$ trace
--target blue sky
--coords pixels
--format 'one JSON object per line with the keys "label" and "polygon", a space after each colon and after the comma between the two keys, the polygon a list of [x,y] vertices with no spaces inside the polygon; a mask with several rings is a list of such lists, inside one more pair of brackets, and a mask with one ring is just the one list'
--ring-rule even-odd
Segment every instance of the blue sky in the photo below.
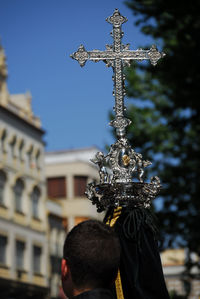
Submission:
{"label": "blue sky", "polygon": [[113,142],[108,124],[108,113],[114,105],[112,75],[112,69],[106,67],[103,62],[95,63],[88,61],[83,69],[78,63],[70,58],[70,54],[76,51],[79,45],[83,43],[87,50],[99,49],[104,50],[106,44],[112,43],[110,32],[113,27],[104,20],[112,14],[115,8],[119,9],[121,14],[128,18],[128,22],[123,25],[124,34],[123,43],[131,43],[131,50],[148,44],[152,41],[141,33],[138,28],[134,27],[134,17],[131,10],[121,0],[103,0],[99,1],[91,0],[78,0],[74,1],[64,0],[1,0],[0,7],[0,30],[1,42],[6,52],[9,76],[8,81],[8,86],[10,93],[23,93],[29,90],[32,95],[32,104],[34,113],[41,118],[43,128],[46,130],[45,140],[47,144],[46,150],[55,150],[86,147],[93,145],[103,148],[105,144]]}

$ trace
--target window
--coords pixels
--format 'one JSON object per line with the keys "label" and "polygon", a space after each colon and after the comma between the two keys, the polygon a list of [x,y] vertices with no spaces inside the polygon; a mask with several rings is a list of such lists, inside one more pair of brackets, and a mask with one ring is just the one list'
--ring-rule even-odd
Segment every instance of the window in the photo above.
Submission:
{"label": "window", "polygon": [[17,139],[16,135],[14,135],[11,140],[10,143],[12,157],[16,157],[16,147]]}
{"label": "window", "polygon": [[60,276],[61,269],[60,264],[61,266],[61,258],[57,256],[53,255],[55,256],[50,256],[51,265],[52,273],[55,274],[59,274]]}
{"label": "window", "polygon": [[6,180],[6,176],[4,172],[2,171],[0,171],[0,204],[1,204],[3,205],[5,201],[4,198],[5,186]]}
{"label": "window", "polygon": [[66,197],[66,178],[64,177],[52,177],[54,178],[49,178],[47,179],[47,183],[48,197],[51,198],[61,198]]}
{"label": "window", "polygon": [[40,191],[38,187],[34,187],[33,191],[31,195],[32,209],[32,215],[33,217],[38,219],[39,217],[39,203]]}
{"label": "window", "polygon": [[51,255],[56,255],[56,243],[57,231],[55,228],[51,230],[50,233],[50,251]]}
{"label": "window", "polygon": [[41,154],[39,148],[36,153],[35,159],[36,161],[36,166],[39,170],[41,168],[41,164],[40,166],[41,160],[40,162],[41,158],[40,160],[41,156]]}
{"label": "window", "polygon": [[15,186],[14,187],[14,194],[15,206],[15,210],[18,212],[22,212],[22,196],[24,188],[24,185],[22,180],[20,179],[19,178],[16,182]]}
{"label": "window", "polygon": [[16,269],[20,270],[24,269],[24,257],[25,247],[25,243],[21,241],[16,241]]}
{"label": "window", "polygon": [[86,187],[87,183],[87,176],[75,176],[74,179],[74,193],[75,197],[81,197],[85,196]]}
{"label": "window", "polygon": [[23,160],[23,153],[24,147],[25,145],[24,140],[21,140],[19,146],[19,157],[22,162]]}
{"label": "window", "polygon": [[4,264],[5,266],[6,262],[6,253],[7,241],[7,237],[5,236],[0,235],[0,264]]}
{"label": "window", "polygon": [[6,152],[6,141],[7,133],[5,129],[4,129],[1,135],[1,144],[2,152]]}
{"label": "window", "polygon": [[33,158],[33,145],[30,145],[30,146],[27,152],[28,162],[28,166],[32,167],[33,165],[32,164],[33,160],[32,162]]}
{"label": "window", "polygon": [[37,246],[34,246],[33,249],[33,270],[35,274],[40,274],[41,272],[41,254],[42,250],[41,247]]}

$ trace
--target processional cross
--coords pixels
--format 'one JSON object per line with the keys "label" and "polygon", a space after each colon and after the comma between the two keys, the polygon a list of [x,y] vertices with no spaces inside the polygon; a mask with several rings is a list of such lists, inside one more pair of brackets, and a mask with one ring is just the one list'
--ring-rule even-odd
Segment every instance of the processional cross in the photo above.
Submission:
{"label": "processional cross", "polygon": [[[80,66],[84,66],[87,60],[91,60],[95,62],[102,61],[113,68],[113,73],[115,104],[115,118],[110,124],[116,129],[117,141],[110,146],[109,153],[105,155],[101,152],[97,152],[95,158],[90,160],[99,167],[99,174],[100,178],[99,182],[94,181],[89,183],[86,188],[86,194],[88,198],[97,207],[97,211],[100,212],[107,210],[105,221],[109,226],[115,226],[115,230],[118,235],[121,244],[124,249],[120,264],[123,268],[120,266],[115,283],[116,287],[116,295],[117,299],[124,299],[131,294],[139,298],[149,298],[154,293],[156,298],[162,298],[169,299],[162,272],[162,268],[159,257],[155,235],[155,228],[150,211],[147,211],[151,206],[152,201],[160,191],[161,186],[159,178],[156,176],[151,177],[149,183],[145,182],[143,177],[144,173],[144,167],[150,166],[151,162],[143,159],[141,153],[136,153],[129,143],[126,137],[126,127],[130,124],[130,120],[124,117],[124,99],[125,93],[123,68],[130,65],[133,60],[150,60],[151,64],[156,66],[158,60],[166,54],[157,51],[156,46],[152,46],[149,50],[137,49],[139,50],[129,50],[129,44],[125,45],[121,42],[123,34],[120,26],[128,20],[116,9],[111,17],[105,19],[114,26],[111,34],[113,38],[113,45],[106,45],[106,51],[93,50],[87,52],[82,44],[77,51],[70,56],[79,62]],[[149,277],[145,275],[146,271],[152,272],[156,278],[149,283]],[[134,272],[132,265],[134,264],[140,271]],[[147,261],[148,259],[147,267],[144,261],[144,254]]]}
{"label": "processional cross", "polygon": [[[112,36],[114,41],[112,45],[106,45],[106,51],[92,50],[87,52],[82,44],[77,51],[70,56],[77,60],[81,66],[84,66],[87,60],[91,60],[95,62],[102,61],[113,68],[113,73],[115,104],[115,119],[110,123],[116,130],[116,134],[118,138],[116,142],[110,146],[109,152],[106,156],[101,152],[97,152],[96,156],[91,161],[98,165],[100,178],[100,182],[92,182],[87,185],[86,192],[87,197],[97,208],[98,213],[107,209],[105,221],[109,226],[115,226],[115,230],[118,235],[121,246],[124,249],[121,255],[119,269],[115,283],[116,287],[116,295],[117,299],[123,299],[128,297],[147,298],[152,297],[153,293],[155,298],[162,298],[169,299],[165,284],[155,236],[155,225],[149,209],[152,201],[159,192],[161,186],[159,178],[156,176],[151,177],[150,182],[144,182],[143,176],[144,172],[143,168],[151,164],[151,162],[143,159],[141,154],[134,151],[126,138],[126,127],[131,123],[124,115],[124,94],[125,96],[124,83],[125,77],[123,73],[123,68],[130,65],[131,61],[149,59],[152,64],[156,65],[158,60],[164,56],[164,53],[159,52],[154,45],[148,50],[139,49],[137,50],[129,50],[129,44],[125,45],[121,42],[123,34],[120,26],[128,20],[116,9],[111,17],[106,19],[109,23],[113,25]],[[149,276],[144,274],[148,271],[154,273],[154,279],[149,280]],[[135,271],[131,265],[135,265],[141,271]],[[135,178],[134,173],[138,174]]]}
{"label": "processional cross", "polygon": [[106,19],[107,22],[113,25],[113,29],[111,33],[113,40],[113,45],[106,45],[106,50],[104,51],[95,50],[91,51],[86,51],[83,45],[80,45],[77,52],[75,52],[70,56],[79,62],[80,66],[83,67],[87,60],[91,60],[95,62],[101,61],[105,62],[107,66],[113,68],[113,73],[114,89],[113,94],[115,97],[115,105],[114,109],[115,113],[115,119],[109,124],[116,128],[116,131],[118,138],[123,138],[125,135],[125,129],[131,122],[129,119],[125,118],[124,113],[125,108],[124,103],[125,90],[124,85],[125,76],[123,73],[123,68],[126,66],[130,66],[130,63],[134,60],[144,60],[149,59],[152,65],[156,65],[158,60],[166,54],[158,51],[154,44],[149,50],[137,49],[139,50],[129,50],[129,44],[124,45],[121,41],[123,36],[123,32],[121,29],[121,25],[126,22],[127,22],[127,18],[122,16],[118,10],[119,9],[115,9],[114,14]]}

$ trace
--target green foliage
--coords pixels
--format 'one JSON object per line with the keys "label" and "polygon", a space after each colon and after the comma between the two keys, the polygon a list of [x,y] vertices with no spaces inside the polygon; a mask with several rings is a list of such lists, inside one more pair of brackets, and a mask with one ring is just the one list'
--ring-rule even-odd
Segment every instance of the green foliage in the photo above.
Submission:
{"label": "green foliage", "polygon": [[[135,16],[135,24],[140,27],[141,31],[155,39],[155,43],[160,43],[166,55],[155,68],[147,64],[136,63],[126,70],[127,86],[127,95],[135,100],[134,105],[130,105],[127,110],[127,116],[132,120],[132,124],[128,129],[128,137],[135,149],[143,154],[144,158],[153,162],[153,166],[150,171],[161,178],[163,189],[161,194],[163,201],[163,206],[157,213],[164,242],[162,247],[181,246],[186,247],[200,255],[200,223],[199,219],[200,203],[200,161],[199,157],[200,147],[200,21],[200,1],[184,1],[177,3],[173,1],[157,0],[131,0],[126,2]],[[192,260],[188,260],[188,268],[193,266]]]}

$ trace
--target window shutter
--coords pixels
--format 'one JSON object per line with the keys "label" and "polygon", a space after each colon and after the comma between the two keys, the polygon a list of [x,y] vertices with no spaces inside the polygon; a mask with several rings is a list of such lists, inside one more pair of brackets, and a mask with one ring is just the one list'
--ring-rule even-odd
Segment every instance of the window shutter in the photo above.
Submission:
{"label": "window shutter", "polygon": [[48,197],[51,198],[61,198],[66,197],[66,178],[64,177],[52,177],[54,178],[49,178],[47,179],[47,183]]}
{"label": "window shutter", "polygon": [[86,187],[87,183],[87,176],[75,176],[74,179],[74,193],[75,197],[81,197],[85,196]]}

